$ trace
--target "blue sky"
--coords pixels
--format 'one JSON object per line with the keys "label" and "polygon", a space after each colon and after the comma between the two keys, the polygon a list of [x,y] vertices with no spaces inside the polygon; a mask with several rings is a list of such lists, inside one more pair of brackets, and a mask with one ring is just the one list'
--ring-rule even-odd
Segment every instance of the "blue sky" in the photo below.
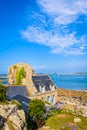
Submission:
{"label": "blue sky", "polygon": [[87,71],[87,0],[34,0],[0,0],[0,73],[7,73],[9,65],[15,64],[19,62],[24,62],[29,64],[33,67],[36,72],[83,72]]}

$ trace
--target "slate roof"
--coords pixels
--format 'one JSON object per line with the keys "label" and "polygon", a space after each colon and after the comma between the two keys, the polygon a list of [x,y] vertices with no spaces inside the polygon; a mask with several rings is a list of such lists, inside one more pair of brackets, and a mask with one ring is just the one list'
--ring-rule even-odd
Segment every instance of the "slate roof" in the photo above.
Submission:
{"label": "slate roof", "polygon": [[6,96],[11,98],[13,96],[18,94],[21,95],[25,96],[29,96],[29,95],[25,86],[9,86],[7,87],[6,88]]}
{"label": "slate roof", "polygon": [[28,112],[29,103],[31,99],[28,97],[26,97],[18,94],[14,96],[10,99],[12,100],[16,100],[22,104],[22,108],[25,112],[29,113]]}
{"label": "slate roof", "polygon": [[33,81],[33,82],[35,86],[38,91],[39,92],[40,92],[39,88],[39,84],[41,86],[45,86],[45,90],[48,91],[50,90],[50,85],[54,85],[53,81],[52,81],[48,75],[36,75],[32,77]]}
{"label": "slate roof", "polygon": [[12,99],[17,100],[21,103],[25,102],[28,103],[29,103],[30,99],[30,98],[17,94],[18,95],[13,96]]}

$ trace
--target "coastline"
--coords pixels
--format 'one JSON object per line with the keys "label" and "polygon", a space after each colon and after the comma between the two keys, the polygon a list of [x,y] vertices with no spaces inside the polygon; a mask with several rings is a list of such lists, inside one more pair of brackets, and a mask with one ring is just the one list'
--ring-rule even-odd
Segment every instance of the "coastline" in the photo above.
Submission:
{"label": "coastline", "polygon": [[87,101],[87,90],[70,90],[59,88],[57,89],[58,93],[58,96],[67,97],[76,97]]}
{"label": "coastline", "polygon": [[[79,90],[67,89],[67,87],[65,88],[59,87],[61,86],[56,85],[57,87],[58,95],[62,96],[60,95],[73,97],[74,96],[81,97],[87,100],[87,90],[80,90],[82,89]],[[0,77],[1,75],[0,79],[2,76],[6,76],[3,78],[6,78],[7,81],[7,75],[5,74],[1,74]],[[54,83],[55,84],[54,80],[53,79],[50,74],[48,74],[51,79]],[[6,86],[10,86],[8,84],[4,84]],[[44,75],[46,75],[45,73]],[[36,73],[36,75],[37,75],[37,74]],[[40,73],[40,75],[41,75],[41,74]],[[82,74],[81,73],[81,75],[82,75]]]}
{"label": "coastline", "polygon": [[56,85],[57,86],[59,87],[57,88],[67,89],[65,90],[79,91],[87,91],[87,75],[81,75],[83,74],[79,75],[66,75],[60,76],[53,74],[54,75],[50,75],[51,79],[53,80]]}

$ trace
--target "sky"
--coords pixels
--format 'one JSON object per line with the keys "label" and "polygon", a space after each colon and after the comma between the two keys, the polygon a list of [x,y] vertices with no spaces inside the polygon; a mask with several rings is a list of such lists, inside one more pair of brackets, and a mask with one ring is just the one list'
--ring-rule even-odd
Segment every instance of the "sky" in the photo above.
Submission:
{"label": "sky", "polygon": [[87,72],[87,0],[0,0],[0,73],[6,73],[8,72],[8,68],[9,66],[17,63],[22,62],[29,64],[30,64],[37,74],[38,73],[51,73],[55,72],[59,73],[74,72]]}

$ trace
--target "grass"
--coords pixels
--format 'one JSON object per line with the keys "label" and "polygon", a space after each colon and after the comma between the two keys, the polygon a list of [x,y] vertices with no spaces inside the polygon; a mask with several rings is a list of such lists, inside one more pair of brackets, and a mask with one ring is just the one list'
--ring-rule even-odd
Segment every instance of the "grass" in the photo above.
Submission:
{"label": "grass", "polygon": [[74,123],[74,118],[76,118],[76,116],[68,114],[60,114],[56,115],[53,117],[48,118],[45,125],[47,126],[51,126],[49,127],[52,128],[55,130],[73,130],[72,126],[73,127],[77,128],[75,129],[78,130],[87,130],[87,118],[82,117],[78,117],[81,119],[81,122],[77,123]]}

